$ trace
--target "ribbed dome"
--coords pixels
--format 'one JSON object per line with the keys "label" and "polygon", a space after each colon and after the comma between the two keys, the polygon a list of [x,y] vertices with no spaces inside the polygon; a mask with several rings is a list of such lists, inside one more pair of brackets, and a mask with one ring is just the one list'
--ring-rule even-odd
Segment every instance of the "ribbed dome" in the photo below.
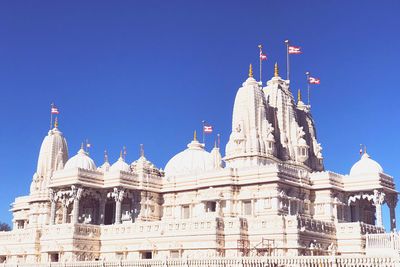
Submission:
{"label": "ribbed dome", "polygon": [[129,172],[131,171],[130,166],[126,163],[121,155],[117,161],[110,167],[110,171],[120,171]]}
{"label": "ribbed dome", "polygon": [[96,170],[96,166],[94,162],[83,149],[84,148],[81,148],[76,155],[69,159],[65,165],[64,169],[72,169],[79,168],[89,170]]}
{"label": "ribbed dome", "polygon": [[376,174],[383,173],[383,169],[380,165],[380,164],[370,158],[370,156],[366,153],[364,153],[359,161],[355,163],[352,167],[350,171],[350,176],[356,176],[368,174]]}
{"label": "ribbed dome", "polygon": [[169,177],[186,174],[193,174],[205,172],[213,169],[213,159],[210,153],[204,150],[202,143],[201,145],[195,138],[192,142],[188,144],[188,148],[174,156],[174,157],[170,159],[165,168],[165,176]]}

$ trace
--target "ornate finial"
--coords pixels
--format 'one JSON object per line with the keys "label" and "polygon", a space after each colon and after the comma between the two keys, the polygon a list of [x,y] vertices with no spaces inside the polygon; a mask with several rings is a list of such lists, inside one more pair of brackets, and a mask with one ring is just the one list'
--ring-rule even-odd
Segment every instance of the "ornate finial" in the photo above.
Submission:
{"label": "ornate finial", "polygon": [[218,132],[217,137],[217,146],[219,149],[220,145],[220,135]]}
{"label": "ornate finial", "polygon": [[58,117],[55,117],[54,128],[58,128]]}
{"label": "ornate finial", "polygon": [[144,145],[142,144],[140,144],[140,157],[144,157]]}
{"label": "ornate finial", "polygon": [[120,158],[123,158],[123,150],[121,148],[120,153]]}
{"label": "ornate finial", "polygon": [[109,162],[108,158],[108,154],[107,150],[104,150],[104,162]]}
{"label": "ornate finial", "polygon": [[302,90],[298,89],[298,103],[302,101],[301,96],[301,91]]}
{"label": "ornate finial", "polygon": [[84,150],[84,142],[81,142],[81,148],[79,149]]}
{"label": "ornate finial", "polygon": [[195,129],[194,134],[193,141],[197,141],[197,133]]}
{"label": "ornate finial", "polygon": [[253,73],[252,64],[250,64],[249,69],[249,77],[252,78],[253,77]]}
{"label": "ornate finial", "polygon": [[276,61],[274,68],[274,77],[279,77],[279,71],[278,64]]}
{"label": "ornate finial", "polygon": [[360,150],[359,151],[360,155],[367,154],[367,149],[366,145],[362,144],[360,144]]}

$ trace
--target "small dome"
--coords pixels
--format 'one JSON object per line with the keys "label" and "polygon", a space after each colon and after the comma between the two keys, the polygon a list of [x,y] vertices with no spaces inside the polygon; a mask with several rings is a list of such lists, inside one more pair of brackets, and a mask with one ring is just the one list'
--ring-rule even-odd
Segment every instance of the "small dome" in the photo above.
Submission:
{"label": "small dome", "polygon": [[130,167],[125,161],[121,155],[117,161],[110,167],[110,171],[120,171],[129,172],[131,171]]}
{"label": "small dome", "polygon": [[103,172],[108,172],[111,166],[109,162],[107,161],[105,161],[101,166],[96,169]]}
{"label": "small dome", "polygon": [[64,167],[64,169],[72,169],[79,168],[89,170],[96,170],[96,166],[94,162],[88,155],[84,150],[85,149],[81,148],[76,155],[69,159],[66,163]]}
{"label": "small dome", "polygon": [[188,148],[174,156],[174,157],[170,159],[165,168],[165,176],[168,177],[179,175],[200,173],[208,171],[214,168],[213,158],[209,152],[205,151],[203,145],[201,144],[195,138],[192,142],[188,144]]}
{"label": "small dome", "polygon": [[364,153],[359,161],[355,163],[352,167],[350,171],[350,176],[356,176],[368,174],[376,174],[383,173],[383,169],[380,165],[380,164],[370,158],[370,156],[366,153]]}

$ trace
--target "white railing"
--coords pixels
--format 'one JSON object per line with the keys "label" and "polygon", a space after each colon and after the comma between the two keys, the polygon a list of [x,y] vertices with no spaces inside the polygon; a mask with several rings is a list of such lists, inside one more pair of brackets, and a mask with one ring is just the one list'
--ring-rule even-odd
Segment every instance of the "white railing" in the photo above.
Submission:
{"label": "white railing", "polygon": [[345,267],[349,266],[354,267],[379,266],[384,267],[392,267],[399,266],[400,262],[400,258],[384,257],[348,256],[297,256],[295,257],[255,257],[227,258],[185,259],[146,260],[118,261],[88,261],[80,262],[58,263],[56,262],[40,264],[39,263],[33,264],[0,264],[0,266],[9,267],[31,267],[35,266],[40,267],[132,267],[218,267],[275,267],[281,266],[296,267]]}
{"label": "white railing", "polygon": [[366,237],[366,251],[367,255],[372,255],[370,256],[377,255],[400,255],[400,234],[395,232],[390,233],[372,234],[367,234]]}

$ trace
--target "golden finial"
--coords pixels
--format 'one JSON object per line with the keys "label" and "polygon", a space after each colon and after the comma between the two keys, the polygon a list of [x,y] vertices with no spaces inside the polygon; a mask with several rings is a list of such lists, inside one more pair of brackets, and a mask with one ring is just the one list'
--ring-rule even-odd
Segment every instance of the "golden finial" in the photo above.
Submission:
{"label": "golden finial", "polygon": [[301,96],[301,91],[302,90],[298,89],[298,102],[302,101]]}
{"label": "golden finial", "polygon": [[58,128],[58,117],[56,117],[55,120],[54,124],[54,128]]}
{"label": "golden finial", "polygon": [[253,73],[252,64],[250,64],[249,69],[249,77],[252,78],[253,77]]}
{"label": "golden finial", "polygon": [[194,134],[194,136],[193,141],[197,141],[197,133],[195,129]]}
{"label": "golden finial", "polygon": [[276,61],[274,68],[274,77],[279,77],[279,71],[278,64]]}

